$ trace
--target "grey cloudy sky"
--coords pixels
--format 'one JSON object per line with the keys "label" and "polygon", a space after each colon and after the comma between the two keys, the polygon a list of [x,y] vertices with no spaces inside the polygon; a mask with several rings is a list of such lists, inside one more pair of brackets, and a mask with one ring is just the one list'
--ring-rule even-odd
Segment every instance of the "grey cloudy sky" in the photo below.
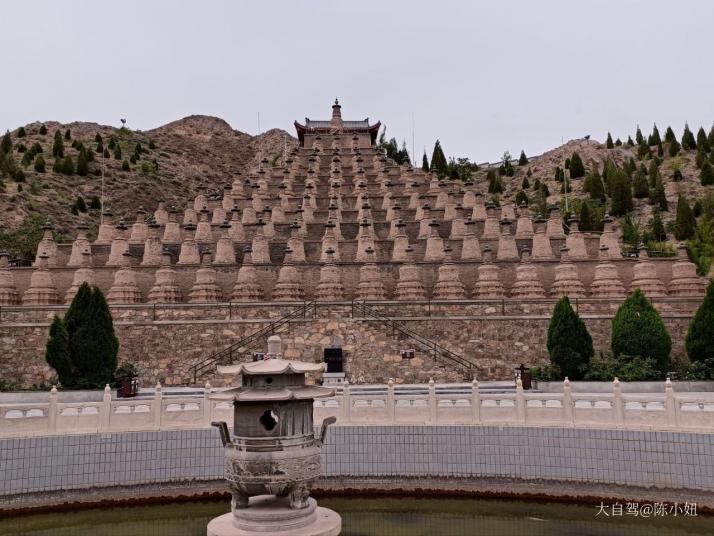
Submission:
{"label": "grey cloudy sky", "polygon": [[1,86],[0,129],[11,128],[36,120],[91,121],[117,125],[126,116],[129,127],[146,130],[193,113],[221,116],[237,129],[255,134],[259,111],[262,129],[277,127],[292,131],[293,119],[329,117],[331,101],[338,95],[346,118],[380,119],[391,134],[411,145],[413,114],[417,156],[439,137],[447,155],[467,156],[477,161],[496,160],[505,149],[534,155],[585,133],[603,141],[608,130],[624,139],[640,124],[646,132],[655,121],[663,128],[670,123],[679,134],[686,119],[692,127],[709,127],[714,119],[714,75],[711,52],[714,3],[707,0],[507,1],[314,1],[124,0],[120,3],[89,0],[4,1],[0,21],[0,59],[4,76]]}

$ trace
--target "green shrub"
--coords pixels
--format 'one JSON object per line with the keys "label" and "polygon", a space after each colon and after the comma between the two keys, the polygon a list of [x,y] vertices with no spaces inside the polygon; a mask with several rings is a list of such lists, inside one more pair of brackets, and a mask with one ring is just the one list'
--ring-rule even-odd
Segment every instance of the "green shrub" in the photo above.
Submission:
{"label": "green shrub", "polygon": [[123,160],[121,168],[124,171],[130,171],[130,166],[129,162],[125,159],[126,160]]}
{"label": "green shrub", "polygon": [[75,385],[75,372],[71,361],[69,345],[69,337],[63,321],[59,316],[55,315],[49,330],[49,337],[46,346],[45,359],[48,365],[56,371],[58,376],[59,382],[63,387],[70,388]]}
{"label": "green shrub", "polygon": [[714,360],[714,279],[709,283],[704,300],[698,309],[693,319],[690,324],[686,338],[686,350],[689,357],[692,362],[703,362],[707,360]]}
{"label": "green shrub", "polygon": [[557,366],[551,363],[552,364],[547,364],[541,367],[531,367],[530,370],[533,379],[541,381],[558,381],[563,380],[564,375]]}
{"label": "green shrub", "polygon": [[677,202],[675,226],[674,231],[675,238],[678,240],[686,240],[693,237],[696,227],[696,221],[695,216],[685,196],[680,194]]}
{"label": "green shrub", "polygon": [[563,375],[573,380],[578,380],[583,378],[588,366],[588,364],[594,353],[592,339],[583,322],[571,307],[568,297],[564,296],[559,300],[554,309],[548,330],[547,341],[547,347],[551,362],[559,368]]}
{"label": "green shrub", "polygon": [[61,173],[67,175],[73,175],[75,171],[74,163],[71,155],[66,155],[62,161],[61,168]]}
{"label": "green shrub", "polygon": [[616,358],[631,356],[640,356],[654,359],[660,371],[667,372],[670,366],[670,357],[672,342],[661,317],[640,289],[636,289],[619,308],[612,322],[612,337],[611,346],[613,354]]}
{"label": "green shrub", "polygon": [[[710,185],[714,185],[714,170],[708,160],[705,160],[702,164],[700,174],[700,183],[705,186]],[[714,151],[711,153],[714,154]]]}
{"label": "green shrub", "polygon": [[587,381],[606,381],[610,382],[617,378],[622,381],[651,381],[664,380],[666,375],[663,371],[659,370],[656,360],[649,358],[645,358],[638,356],[622,356],[616,358],[611,356],[598,358],[591,360],[590,365],[584,379]]}

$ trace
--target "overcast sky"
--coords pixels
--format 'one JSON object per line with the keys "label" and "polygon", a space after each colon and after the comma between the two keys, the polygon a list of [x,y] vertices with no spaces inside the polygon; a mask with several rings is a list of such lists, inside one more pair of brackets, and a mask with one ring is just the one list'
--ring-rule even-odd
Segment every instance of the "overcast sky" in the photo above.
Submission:
{"label": "overcast sky", "polygon": [[670,123],[679,134],[685,121],[708,129],[714,119],[714,70],[712,66],[714,3],[706,0],[510,1],[336,1],[124,0],[120,2],[65,0],[3,2],[0,18],[0,62],[3,74],[0,84],[0,129],[13,128],[36,120],[89,121],[117,125],[124,116],[131,128],[147,130],[190,114],[211,114],[225,119],[236,129],[256,134],[259,113],[261,130],[276,127],[293,132],[292,120],[329,118],[331,102],[339,96],[345,119],[381,120],[388,132],[412,147],[412,116],[417,157],[439,137],[447,156],[466,156],[476,161],[497,160],[506,148],[516,155],[523,148],[531,156],[587,133],[603,141],[608,130],[624,139],[640,124],[647,132],[655,120],[663,129]]}

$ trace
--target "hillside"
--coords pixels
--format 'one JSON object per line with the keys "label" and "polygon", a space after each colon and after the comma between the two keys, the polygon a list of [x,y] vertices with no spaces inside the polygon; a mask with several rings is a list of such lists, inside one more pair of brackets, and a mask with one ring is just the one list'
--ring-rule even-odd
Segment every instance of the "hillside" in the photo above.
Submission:
{"label": "hillside", "polygon": [[[268,160],[281,157],[285,141],[291,146],[297,141],[286,132],[276,129],[254,136],[235,130],[222,119],[204,116],[190,116],[149,131],[142,132],[91,123],[76,122],[68,124],[45,122],[46,134],[40,134],[43,123],[34,123],[24,126],[25,136],[17,129],[11,132],[16,167],[24,172],[24,182],[18,182],[7,176],[1,178],[3,184],[0,188],[0,231],[10,231],[19,227],[25,218],[37,214],[52,221],[59,233],[73,237],[76,225],[84,221],[94,233],[99,222],[99,210],[73,213],[71,209],[78,196],[82,196],[88,206],[92,197],[101,195],[101,168],[104,161],[106,207],[118,218],[134,219],[134,212],[140,205],[153,211],[159,199],[182,208],[194,196],[198,184],[204,184],[211,190],[219,190],[227,182],[232,182],[232,175],[237,169],[243,172],[258,164],[260,150]],[[84,176],[53,171],[55,159],[51,154],[56,131],[62,134],[65,156],[70,155],[77,166],[79,150],[72,145],[79,142],[94,151],[94,159],[88,165],[88,173]],[[35,171],[33,164],[22,166],[23,146],[29,150],[36,143],[40,144],[46,165],[45,172]],[[97,150],[96,134],[102,137],[104,148],[108,150],[106,159]],[[107,145],[113,136],[120,149],[121,156]],[[130,161],[138,142],[143,150],[135,161]],[[130,170],[122,170],[125,159]],[[68,129],[71,139],[63,139]]]}

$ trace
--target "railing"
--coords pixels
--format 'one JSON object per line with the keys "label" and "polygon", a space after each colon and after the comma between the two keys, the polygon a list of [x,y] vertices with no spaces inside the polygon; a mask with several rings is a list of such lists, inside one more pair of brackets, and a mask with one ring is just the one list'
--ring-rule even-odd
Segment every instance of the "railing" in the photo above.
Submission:
{"label": "railing", "polygon": [[370,306],[364,301],[355,301],[353,307],[353,311],[355,307],[365,316],[378,321],[389,330],[391,330],[393,336],[398,332],[414,341],[426,350],[432,352],[434,360],[442,360],[448,364],[455,365],[462,367],[465,372],[472,372],[475,365],[462,356],[449,350],[438,343],[419,334],[402,323],[380,314],[374,307]]}
{"label": "railing", "polygon": [[[335,396],[316,400],[314,404],[315,423],[334,415],[342,425],[389,425],[393,424],[428,425],[445,424],[511,426],[605,428],[637,430],[676,430],[714,433],[714,393],[676,393],[668,380],[662,393],[624,393],[616,380],[610,393],[574,393],[566,381],[561,393],[541,393],[524,391],[519,383],[515,389],[481,388],[477,382],[470,384],[436,384],[408,385],[354,386],[347,384],[338,388]],[[111,391],[106,389],[100,401],[80,402],[58,402],[59,395],[55,389],[42,402],[0,403],[0,438],[106,432],[209,428],[212,421],[226,421],[230,427],[233,419],[232,403],[210,400],[211,387],[189,393],[169,393],[158,386],[154,392],[134,399],[113,399]]]}
{"label": "railing", "polygon": [[193,378],[194,386],[197,382],[198,378],[217,365],[230,363],[241,357],[257,342],[263,342],[266,336],[275,334],[288,325],[290,321],[300,317],[305,318],[309,309],[312,308],[314,313],[315,302],[305,302],[300,306],[295,308],[278,319],[253,332],[227,347],[210,355],[192,366],[190,372]]}

